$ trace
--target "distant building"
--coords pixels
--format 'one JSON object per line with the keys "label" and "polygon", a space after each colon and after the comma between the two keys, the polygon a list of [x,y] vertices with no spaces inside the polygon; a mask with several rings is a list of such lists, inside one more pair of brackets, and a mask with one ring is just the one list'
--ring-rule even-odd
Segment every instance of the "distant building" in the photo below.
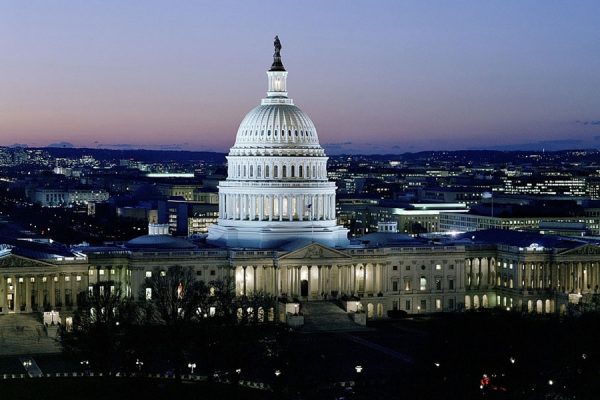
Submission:
{"label": "distant building", "polygon": [[86,205],[89,203],[95,203],[105,201],[109,199],[109,193],[102,189],[79,189],[47,188],[37,188],[33,193],[32,201],[39,204],[43,207],[70,207],[78,205]]}

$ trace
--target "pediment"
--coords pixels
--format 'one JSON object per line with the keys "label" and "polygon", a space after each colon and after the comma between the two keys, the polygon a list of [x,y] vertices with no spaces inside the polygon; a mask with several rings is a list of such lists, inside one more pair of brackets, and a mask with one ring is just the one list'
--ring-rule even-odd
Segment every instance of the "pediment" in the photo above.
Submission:
{"label": "pediment", "polygon": [[54,267],[54,265],[46,262],[17,255],[13,254],[10,254],[0,258],[0,268],[11,268],[34,267]]}
{"label": "pediment", "polygon": [[590,244],[586,244],[581,246],[561,252],[560,254],[563,255],[600,255],[600,246]]}
{"label": "pediment", "polygon": [[315,259],[351,259],[351,256],[344,253],[335,249],[328,247],[318,243],[311,243],[307,245],[296,250],[290,252],[278,258],[281,260],[292,260]]}

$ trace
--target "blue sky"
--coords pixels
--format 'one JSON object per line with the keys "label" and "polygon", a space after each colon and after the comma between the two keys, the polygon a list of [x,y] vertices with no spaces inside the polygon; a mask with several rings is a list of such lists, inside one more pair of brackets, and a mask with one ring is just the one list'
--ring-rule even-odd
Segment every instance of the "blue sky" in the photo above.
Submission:
{"label": "blue sky", "polygon": [[273,35],[278,34],[283,44],[282,57],[289,74],[288,85],[290,97],[315,121],[321,142],[330,153],[351,152],[369,153],[472,148],[530,148],[599,147],[600,127],[600,1],[304,1],[300,2],[270,1],[38,1],[6,0],[0,3],[0,144],[25,143],[38,146],[63,141],[90,147],[127,145],[154,148],[167,147],[225,151],[232,145],[240,119],[266,94],[266,71],[271,63]]}

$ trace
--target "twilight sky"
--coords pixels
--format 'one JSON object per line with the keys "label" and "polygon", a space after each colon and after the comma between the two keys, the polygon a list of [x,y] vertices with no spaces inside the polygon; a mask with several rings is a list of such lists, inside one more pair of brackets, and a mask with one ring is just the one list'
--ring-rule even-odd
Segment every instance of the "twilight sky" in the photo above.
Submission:
{"label": "twilight sky", "polygon": [[401,153],[409,151],[478,148],[518,149],[600,148],[600,0],[579,1],[394,1],[341,0],[291,1],[55,0],[4,0],[0,2],[0,145],[19,143],[40,146],[63,141],[86,147],[124,146],[226,151],[233,143],[240,119],[266,95],[266,72],[272,60],[274,34],[281,36],[283,62],[289,72],[288,83],[289,96],[314,120],[322,144],[328,152]]}

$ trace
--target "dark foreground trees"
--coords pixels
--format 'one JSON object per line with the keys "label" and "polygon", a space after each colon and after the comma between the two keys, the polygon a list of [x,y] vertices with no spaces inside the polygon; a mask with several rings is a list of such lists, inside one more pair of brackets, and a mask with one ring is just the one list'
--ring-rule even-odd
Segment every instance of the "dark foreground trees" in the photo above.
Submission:
{"label": "dark foreground trees", "polygon": [[282,349],[274,345],[275,338],[279,333],[279,327],[273,324],[276,313],[276,302],[274,298],[263,293],[254,293],[247,296],[235,296],[231,280],[207,282],[196,280],[192,269],[179,266],[175,266],[165,270],[156,269],[142,287],[138,302],[126,296],[119,286],[111,281],[95,285],[85,297],[74,317],[72,330],[62,332],[61,339],[65,353],[75,359],[89,361],[89,369],[106,372],[113,371],[138,372],[144,370],[155,372],[169,372],[178,377],[183,373],[188,373],[187,365],[193,361],[197,366],[195,372],[211,373],[216,370],[233,374],[238,370],[263,362],[269,364],[278,356]]}

